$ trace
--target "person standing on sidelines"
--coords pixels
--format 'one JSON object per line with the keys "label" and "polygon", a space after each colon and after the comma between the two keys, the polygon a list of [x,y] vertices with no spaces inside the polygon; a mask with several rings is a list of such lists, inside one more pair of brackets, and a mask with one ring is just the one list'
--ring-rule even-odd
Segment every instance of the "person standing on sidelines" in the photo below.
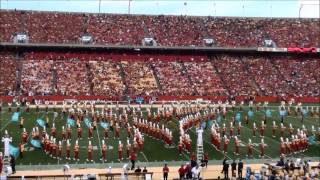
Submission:
{"label": "person standing on sidelines", "polygon": [[135,162],[137,157],[136,154],[136,152],[134,151],[132,151],[130,159],[131,159],[131,163],[132,165],[131,170],[134,170],[135,166]]}
{"label": "person standing on sidelines", "polygon": [[166,163],[163,168],[163,180],[168,180],[168,177],[169,169]]}
{"label": "person standing on sidelines", "polygon": [[238,163],[238,178],[241,180],[242,180],[242,175],[243,167],[243,163],[241,159],[240,159]]}

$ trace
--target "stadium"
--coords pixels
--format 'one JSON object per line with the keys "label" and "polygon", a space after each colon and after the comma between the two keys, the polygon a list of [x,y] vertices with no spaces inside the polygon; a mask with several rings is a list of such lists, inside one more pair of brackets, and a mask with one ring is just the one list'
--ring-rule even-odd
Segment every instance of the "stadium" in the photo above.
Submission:
{"label": "stadium", "polygon": [[[99,3],[99,12],[71,12],[36,10],[0,9],[0,131],[1,135],[0,154],[0,179],[209,179],[316,179],[320,177],[320,16],[304,18],[300,17],[244,17],[185,15],[130,14],[130,4],[136,1],[129,1],[128,13],[101,13]],[[238,168],[233,170],[234,163]]]}

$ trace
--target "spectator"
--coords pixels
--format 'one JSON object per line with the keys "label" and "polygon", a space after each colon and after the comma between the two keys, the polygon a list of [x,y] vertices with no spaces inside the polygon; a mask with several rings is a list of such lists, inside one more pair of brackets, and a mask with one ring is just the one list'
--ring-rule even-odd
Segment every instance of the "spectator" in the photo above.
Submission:
{"label": "spectator", "polygon": [[185,169],[184,165],[180,165],[182,166],[178,169],[179,177],[180,180],[184,179],[185,175]]}
{"label": "spectator", "polygon": [[135,168],[135,171],[133,172],[137,173],[141,173],[142,170],[141,169],[139,165],[136,170]]}
{"label": "spectator", "polygon": [[236,170],[237,164],[234,159],[231,165],[232,175],[237,173],[235,172],[237,169]]}
{"label": "spectator", "polygon": [[166,163],[163,168],[163,180],[168,180],[168,177],[169,169]]}
{"label": "spectator", "polygon": [[229,165],[227,160],[226,159],[223,163],[223,169],[221,173],[224,173],[224,179],[229,179]]}
{"label": "spectator", "polygon": [[135,162],[137,157],[136,156],[136,152],[132,151],[131,155],[130,159],[131,157],[131,165],[132,163],[131,169],[132,171],[135,167]]}
{"label": "spectator", "polygon": [[198,166],[200,165],[196,165],[196,166],[192,168],[192,175],[193,179],[199,179],[200,177],[201,167]]}
{"label": "spectator", "polygon": [[241,180],[242,178],[243,167],[243,163],[241,159],[240,159],[238,163],[238,178]]}
{"label": "spectator", "polygon": [[2,152],[0,152],[0,175],[2,173],[3,165],[3,159]]}
{"label": "spectator", "polygon": [[15,160],[14,156],[10,156],[10,165],[12,169],[12,174],[15,174],[16,173],[15,164]]}
{"label": "spectator", "polygon": [[146,165],[142,171],[143,173],[147,173],[149,171],[146,169]]}
{"label": "spectator", "polygon": [[209,158],[208,153],[204,153],[202,161],[203,165],[202,167],[206,167],[207,168]]}

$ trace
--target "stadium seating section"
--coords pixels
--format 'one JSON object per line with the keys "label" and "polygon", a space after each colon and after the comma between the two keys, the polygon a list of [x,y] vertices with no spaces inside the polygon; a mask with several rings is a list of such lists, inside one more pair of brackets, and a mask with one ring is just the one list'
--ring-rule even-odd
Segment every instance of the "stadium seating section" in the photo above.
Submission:
{"label": "stadium seating section", "polygon": [[211,96],[245,96],[250,95],[273,96],[289,95],[315,97],[320,95],[319,85],[320,81],[319,71],[320,67],[320,59],[316,58],[297,56],[283,56],[243,55],[239,56],[223,54],[218,54],[212,57],[191,55],[154,55],[93,53],[75,52],[71,53],[43,52],[29,52],[19,56],[11,52],[1,52],[0,56],[1,64],[0,71],[2,75],[0,82],[0,95],[13,95],[21,90],[23,95],[48,95],[52,94],[63,95],[101,95],[115,97],[145,95],[159,96],[163,95],[170,96],[186,96],[190,95]]}
{"label": "stadium seating section", "polygon": [[8,11],[2,10],[0,13],[0,42],[12,42],[13,36],[17,33],[27,33],[31,42],[36,43],[79,43],[79,38],[83,35],[92,35],[96,44],[119,45],[141,45],[141,42],[144,37],[153,37],[159,46],[203,46],[203,38],[212,38],[216,40],[217,46],[226,47],[254,47],[261,46],[266,38],[274,40],[278,47],[320,47],[320,27],[318,19],[274,18],[239,18],[217,17],[170,16],[121,15],[109,14],[94,14],[72,13],[43,12],[27,11]]}

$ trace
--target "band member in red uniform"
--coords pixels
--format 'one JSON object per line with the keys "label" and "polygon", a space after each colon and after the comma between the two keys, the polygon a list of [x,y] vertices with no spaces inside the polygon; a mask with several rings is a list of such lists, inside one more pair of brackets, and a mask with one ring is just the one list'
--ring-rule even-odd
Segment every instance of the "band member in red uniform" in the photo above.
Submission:
{"label": "band member in red uniform", "polygon": [[123,145],[122,145],[121,141],[119,141],[118,150],[118,159],[119,161],[123,160],[122,153],[123,149]]}
{"label": "band member in red uniform", "polygon": [[78,139],[82,139],[82,129],[79,123],[77,130],[77,133]]}
{"label": "band member in red uniform", "polygon": [[247,157],[250,157],[248,158],[252,157],[253,153],[253,145],[251,139],[249,139],[247,146]]}
{"label": "band member in red uniform", "polygon": [[71,151],[71,146],[69,140],[67,140],[66,151],[66,159],[69,160],[71,159],[70,153]]}
{"label": "band member in red uniform", "polygon": [[102,140],[101,155],[102,153],[100,160],[102,161],[106,161],[106,157],[107,145],[106,145],[104,140]]}
{"label": "band member in red uniform", "polygon": [[52,156],[53,158],[57,158],[57,147],[56,140],[54,137],[52,147]]}
{"label": "band member in red uniform", "polygon": [[290,136],[292,136],[294,132],[294,127],[293,129],[291,122],[289,125],[289,132]]}
{"label": "band member in red uniform", "polygon": [[284,131],[285,133],[286,127],[282,124],[284,123],[281,123],[280,128],[280,136],[283,137],[284,135]]}
{"label": "band member in red uniform", "polygon": [[21,117],[20,120],[20,128],[21,130],[24,126],[24,119],[25,121],[24,117]]}
{"label": "band member in red uniform", "polygon": [[234,135],[234,127],[232,122],[230,122],[230,127],[229,131],[230,137],[233,137]]}
{"label": "band member in red uniform", "polygon": [[21,143],[19,145],[19,155],[21,159],[23,159],[24,145],[25,144]]}
{"label": "band member in red uniform", "polygon": [[87,161],[92,162],[93,162],[92,156],[93,154],[93,147],[91,143],[91,140],[89,140],[89,142],[87,152],[88,154]]}
{"label": "band member in red uniform", "polygon": [[275,122],[276,121],[273,121],[272,130],[272,137],[275,137],[276,131],[278,127]]}
{"label": "band member in red uniform", "polygon": [[226,154],[228,150],[228,145],[230,141],[225,134],[224,139],[224,153]]}
{"label": "band member in red uniform", "polygon": [[120,137],[120,127],[118,123],[116,123],[115,134],[115,138],[119,139]]}
{"label": "band member in red uniform", "polygon": [[11,113],[12,111],[12,103],[8,103],[8,112]]}
{"label": "band member in red uniform", "polygon": [[256,136],[256,132],[257,128],[255,123],[254,121],[252,130],[253,136],[254,138]]}
{"label": "band member in red uniform", "polygon": [[90,123],[90,126],[88,128],[88,139],[92,139],[93,137],[93,128]]}
{"label": "band member in red uniform", "polygon": [[261,121],[260,132],[260,136],[263,137],[264,137],[264,133],[265,129],[266,125],[265,127],[264,121]]}
{"label": "band member in red uniform", "polygon": [[51,130],[51,136],[55,138],[56,136],[56,132],[55,123],[53,123]]}
{"label": "band member in red uniform", "polygon": [[62,126],[61,135],[62,140],[66,140],[66,132],[64,126]]}
{"label": "band member in red uniform", "polygon": [[74,147],[74,160],[79,161],[80,160],[79,157],[79,149],[78,140],[76,140],[76,143]]}
{"label": "band member in red uniform", "polygon": [[221,151],[221,139],[220,134],[217,134],[217,146],[216,147],[218,151]]}
{"label": "band member in red uniform", "polygon": [[72,130],[70,124],[68,124],[67,127],[67,139],[71,139],[72,137]]}
{"label": "band member in red uniform", "polygon": [[182,155],[183,147],[182,137],[180,137],[180,140],[178,146],[179,155],[181,156]]}
{"label": "band member in red uniform", "polygon": [[291,143],[287,137],[286,139],[286,144],[285,142],[286,148],[286,154],[289,155],[293,152],[291,150],[292,146],[291,148]]}
{"label": "band member in red uniform", "polygon": [[62,145],[61,141],[59,141],[58,150],[58,156],[57,156],[60,161],[62,158]]}
{"label": "band member in red uniform", "polygon": [[237,132],[239,137],[241,134],[241,126],[242,128],[241,122],[239,122],[237,128]]}
{"label": "band member in red uniform", "polygon": [[128,124],[127,131],[128,138],[131,138],[132,132],[132,127],[129,125]]}
{"label": "band member in red uniform", "polygon": [[45,137],[43,144],[44,142],[44,150],[46,154],[49,154],[50,143],[48,135]]}
{"label": "band member in red uniform", "polygon": [[235,142],[234,140],[235,144],[235,150],[234,154],[237,155],[239,155],[240,151],[240,141],[237,137],[236,135],[235,137]]}
{"label": "band member in red uniform", "polygon": [[264,139],[261,139],[260,148],[260,157],[262,157],[263,158],[265,154],[265,147],[268,146],[264,143]]}
{"label": "band member in red uniform", "polygon": [[133,143],[133,150],[131,151],[136,152],[137,152],[138,146],[138,142],[137,144],[136,138],[134,138]]}
{"label": "band member in red uniform", "polygon": [[226,134],[226,126],[224,122],[222,129],[222,136],[224,137]]}
{"label": "band member in red uniform", "polygon": [[109,135],[109,130],[106,126],[106,128],[104,128],[104,137],[103,135],[104,139],[108,139]]}
{"label": "band member in red uniform", "polygon": [[129,139],[127,141],[126,149],[126,153],[127,159],[130,159],[130,155],[131,145]]}
{"label": "band member in red uniform", "polygon": [[30,102],[26,102],[26,110],[25,110],[28,114],[30,111]]}
{"label": "band member in red uniform", "polygon": [[139,151],[142,152],[144,142],[143,138],[139,138],[138,143]]}
{"label": "band member in red uniform", "polygon": [[284,141],[282,137],[280,139],[280,156],[287,154],[286,153],[286,146]]}
{"label": "band member in red uniform", "polygon": [[26,144],[27,142],[28,137],[28,133],[27,133],[25,128],[23,128],[23,133],[21,135],[21,139],[23,144]]}

